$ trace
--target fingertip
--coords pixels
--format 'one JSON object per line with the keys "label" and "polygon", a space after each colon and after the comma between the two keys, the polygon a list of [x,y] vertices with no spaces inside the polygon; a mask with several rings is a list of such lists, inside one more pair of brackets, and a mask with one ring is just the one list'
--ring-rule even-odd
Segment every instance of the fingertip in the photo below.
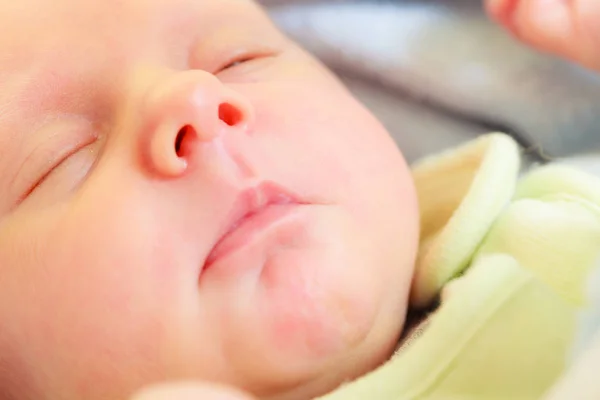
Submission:
{"label": "fingertip", "polygon": [[535,48],[540,51],[572,59],[576,58],[577,50],[582,44],[575,41],[576,37],[573,26],[571,4],[562,0],[487,0],[486,5],[487,10],[491,17],[504,27],[515,38]]}
{"label": "fingertip", "polygon": [[491,17],[498,22],[504,25],[509,25],[516,8],[518,4],[519,0],[487,0],[485,3],[486,10],[490,17]]}

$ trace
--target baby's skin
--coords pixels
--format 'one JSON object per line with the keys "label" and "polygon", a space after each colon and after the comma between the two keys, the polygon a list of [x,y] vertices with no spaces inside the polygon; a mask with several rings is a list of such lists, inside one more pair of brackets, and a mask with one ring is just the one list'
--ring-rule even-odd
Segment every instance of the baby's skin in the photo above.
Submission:
{"label": "baby's skin", "polygon": [[[393,351],[402,329],[418,240],[418,213],[412,180],[403,157],[384,128],[325,68],[279,32],[256,4],[249,0],[19,0],[0,3],[0,360],[0,392],[6,400],[124,400],[146,386],[163,382],[195,381],[234,387],[262,399],[306,399],[323,393],[385,361]],[[211,386],[198,398],[210,398],[221,386]],[[179,389],[182,397],[194,389]]]}

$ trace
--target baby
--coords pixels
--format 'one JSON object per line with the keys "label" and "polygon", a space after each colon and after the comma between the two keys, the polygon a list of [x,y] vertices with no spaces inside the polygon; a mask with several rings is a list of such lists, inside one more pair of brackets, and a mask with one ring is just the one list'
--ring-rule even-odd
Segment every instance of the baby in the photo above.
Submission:
{"label": "baby", "polygon": [[5,399],[123,399],[147,383],[192,378],[230,385],[264,398],[301,399],[313,397],[380,364],[393,351],[402,328],[418,239],[418,212],[409,170],[389,135],[328,71],[279,32],[252,0],[28,0],[2,3],[0,51],[0,263],[2,267],[0,310],[0,391]]}
{"label": "baby", "polygon": [[[227,399],[246,397],[220,386],[233,387],[259,398],[303,400],[319,396],[376,368],[393,354],[403,329],[419,242],[419,212],[415,186],[409,169],[386,131],[325,68],[275,29],[262,10],[250,0],[25,0],[2,3],[0,50],[0,262],[2,268],[0,298],[0,391],[5,399],[122,400],[153,383],[185,381],[208,382],[219,387],[186,387],[145,392],[140,397]],[[577,15],[557,1],[552,15],[573,16],[574,20],[554,19],[563,25],[530,25],[539,30],[523,29],[537,18],[530,0],[513,13],[501,1],[489,5],[495,15],[536,45],[564,53],[594,67],[593,36],[572,27],[596,7]],[[568,33],[582,35],[574,48],[562,46],[557,38]]]}

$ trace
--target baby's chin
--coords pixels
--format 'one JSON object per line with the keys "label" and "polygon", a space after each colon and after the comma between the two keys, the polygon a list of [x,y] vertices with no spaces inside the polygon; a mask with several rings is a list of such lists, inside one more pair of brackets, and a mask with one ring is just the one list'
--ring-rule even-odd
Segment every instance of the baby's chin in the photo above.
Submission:
{"label": "baby's chin", "polygon": [[327,392],[341,382],[367,372],[385,360],[393,350],[402,326],[407,291],[389,284],[390,280],[396,282],[399,276],[391,266],[401,266],[400,256],[383,252],[375,234],[367,241],[364,228],[356,223],[350,214],[334,206],[322,206],[308,209],[297,237],[290,245],[266,251],[258,246],[251,252],[240,253],[238,261],[231,257],[232,266],[238,263],[246,265],[254,259],[262,263],[255,291],[247,303],[234,311],[225,312],[224,321],[227,345],[236,347],[235,370],[244,372],[245,388],[260,396],[290,399],[304,399]]}

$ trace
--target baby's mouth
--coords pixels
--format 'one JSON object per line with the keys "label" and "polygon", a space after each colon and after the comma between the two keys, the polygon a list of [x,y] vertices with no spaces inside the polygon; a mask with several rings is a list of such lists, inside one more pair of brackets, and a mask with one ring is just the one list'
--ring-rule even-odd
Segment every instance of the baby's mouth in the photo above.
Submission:
{"label": "baby's mouth", "polygon": [[225,226],[226,228],[213,247],[206,260],[203,270],[207,269],[214,265],[216,261],[240,249],[251,242],[252,238],[263,230],[284,219],[292,213],[299,207],[307,204],[299,199],[299,197],[282,187],[272,182],[263,182],[258,185],[243,190],[236,199]]}

